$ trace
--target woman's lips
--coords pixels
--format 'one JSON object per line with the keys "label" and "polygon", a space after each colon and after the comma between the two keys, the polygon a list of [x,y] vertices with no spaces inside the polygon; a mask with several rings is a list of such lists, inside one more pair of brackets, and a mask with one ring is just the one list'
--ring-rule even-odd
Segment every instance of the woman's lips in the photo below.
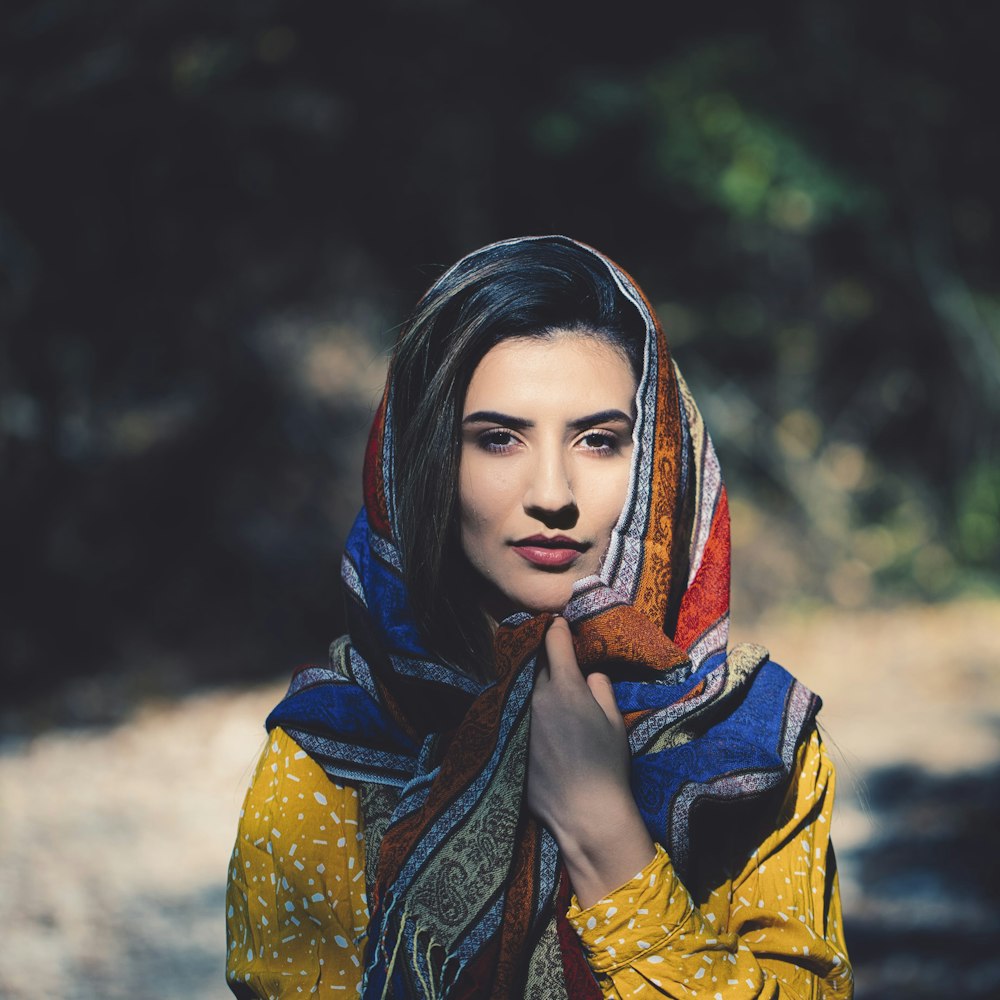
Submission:
{"label": "woman's lips", "polygon": [[512,546],[519,555],[530,563],[543,567],[557,568],[572,564],[581,556],[586,546],[570,538],[560,537],[550,539],[543,536],[536,536],[515,542]]}

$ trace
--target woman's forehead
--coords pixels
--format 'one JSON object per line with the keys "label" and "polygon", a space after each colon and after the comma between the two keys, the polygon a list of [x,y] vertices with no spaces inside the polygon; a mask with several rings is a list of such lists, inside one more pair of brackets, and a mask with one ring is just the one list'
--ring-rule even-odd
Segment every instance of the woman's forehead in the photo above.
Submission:
{"label": "woman's forehead", "polygon": [[483,358],[475,369],[466,394],[464,415],[483,408],[504,409],[514,415],[528,415],[526,411],[580,406],[593,410],[598,402],[607,404],[595,408],[615,407],[629,409],[633,407],[636,385],[630,362],[618,346],[596,334],[567,331],[548,336],[510,338],[494,346]]}

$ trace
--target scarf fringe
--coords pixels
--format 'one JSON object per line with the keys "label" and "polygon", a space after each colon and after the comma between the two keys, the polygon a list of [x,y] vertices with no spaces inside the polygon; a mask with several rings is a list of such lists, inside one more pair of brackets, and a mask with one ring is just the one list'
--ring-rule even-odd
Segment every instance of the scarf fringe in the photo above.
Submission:
{"label": "scarf fringe", "polygon": [[[360,993],[367,998],[371,974],[382,964],[385,978],[378,1000],[402,1000],[391,995],[393,973],[399,955],[408,948],[410,952],[409,967],[418,980],[423,1000],[446,1000],[456,984],[461,968],[458,955],[434,937],[433,931],[419,924],[407,906],[396,916],[399,898],[394,896],[383,913],[377,944],[372,951],[372,957],[363,975]],[[432,962],[432,955],[436,948],[444,953],[440,971],[435,975]],[[412,944],[405,945],[407,937],[412,937]]]}

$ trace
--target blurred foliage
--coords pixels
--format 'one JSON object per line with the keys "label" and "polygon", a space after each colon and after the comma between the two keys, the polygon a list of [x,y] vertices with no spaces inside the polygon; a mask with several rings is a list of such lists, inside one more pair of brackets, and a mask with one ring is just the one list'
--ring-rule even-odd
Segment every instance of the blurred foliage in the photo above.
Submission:
{"label": "blurred foliage", "polygon": [[1000,234],[997,227],[1000,139],[990,96],[1000,8],[930,0],[713,3],[676,11],[630,3],[609,13],[563,3],[374,0],[349,7],[300,1],[11,0],[0,15],[0,508],[7,596],[0,609],[0,658],[13,690],[35,691],[98,666],[143,667],[156,650],[189,660],[188,680],[269,672],[316,651],[340,628],[336,554],[358,498],[357,457],[391,332],[438,268],[479,244],[523,232],[564,231],[608,251],[634,273],[660,311],[704,407],[747,518],[741,545],[766,601],[803,593],[856,605],[885,592],[941,597],[974,577],[995,582],[1000,548],[997,426],[1000,415]]}
{"label": "blurred foliage", "polygon": [[957,525],[961,556],[971,563],[996,568],[1000,563],[1000,467],[988,462],[973,464],[969,469],[958,493],[960,503]]}

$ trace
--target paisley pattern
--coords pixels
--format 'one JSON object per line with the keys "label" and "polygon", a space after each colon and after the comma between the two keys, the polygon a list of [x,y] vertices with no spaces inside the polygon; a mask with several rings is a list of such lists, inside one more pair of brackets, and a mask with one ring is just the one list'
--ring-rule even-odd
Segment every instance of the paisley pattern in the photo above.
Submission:
{"label": "paisley pattern", "polygon": [[[600,992],[566,916],[570,892],[555,842],[524,806],[530,697],[548,616],[514,615],[501,624],[495,638],[496,681],[472,682],[423,647],[409,611],[394,532],[393,427],[388,388],[370,436],[365,465],[365,504],[348,539],[342,572],[348,601],[349,637],[335,646],[330,668],[310,667],[294,676],[288,694],[267,719],[268,729],[281,725],[334,779],[386,786],[392,795],[364,796],[366,825],[383,830],[372,865],[371,916],[362,990],[363,997],[600,997]],[[664,334],[640,290],[624,271],[588,247],[644,317],[647,331],[643,377],[639,380],[630,491],[599,575],[581,580],[566,610],[581,666],[601,662],[610,675],[629,730],[636,800],[653,838],[666,847],[680,875],[697,869],[692,830],[704,802],[715,811],[768,800],[763,793],[787,786],[799,744],[820,703],[758,647],[739,647],[727,655],[730,550],[728,508],[717,460],[697,407],[670,358]]]}

